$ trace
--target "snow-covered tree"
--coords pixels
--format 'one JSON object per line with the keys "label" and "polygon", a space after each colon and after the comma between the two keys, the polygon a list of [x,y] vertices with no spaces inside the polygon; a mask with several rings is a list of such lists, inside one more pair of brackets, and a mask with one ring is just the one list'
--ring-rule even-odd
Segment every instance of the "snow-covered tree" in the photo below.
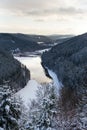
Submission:
{"label": "snow-covered tree", "polygon": [[38,89],[37,94],[37,99],[33,101],[32,101],[29,114],[29,123],[27,125],[27,130],[56,130],[54,129],[56,126],[56,114],[57,110],[56,112],[57,106],[57,97],[55,93],[54,87],[51,85],[44,85]]}
{"label": "snow-covered tree", "polygon": [[9,86],[7,85],[1,85],[0,88],[0,127],[4,130],[19,130],[18,121],[18,120],[20,116],[20,107],[18,102],[17,104],[17,102],[13,96],[12,97],[12,93]]}
{"label": "snow-covered tree", "polygon": [[20,109],[21,113],[20,118],[18,121],[19,126],[19,130],[25,130],[25,126],[29,116],[27,115],[29,115],[28,110],[24,104],[24,102],[20,96],[17,96],[16,99],[20,105]]}

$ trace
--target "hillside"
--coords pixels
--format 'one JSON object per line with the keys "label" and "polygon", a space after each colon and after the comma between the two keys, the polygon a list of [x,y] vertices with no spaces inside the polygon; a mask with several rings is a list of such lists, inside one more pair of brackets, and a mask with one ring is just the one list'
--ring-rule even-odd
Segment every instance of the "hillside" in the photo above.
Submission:
{"label": "hillside", "polygon": [[21,65],[21,63],[20,63],[16,60],[15,60],[11,54],[5,50],[4,50],[0,48],[0,84],[1,86],[4,82],[8,81],[9,85],[13,86],[12,90],[13,89],[16,91],[24,87],[29,79],[30,79],[30,72],[27,70],[25,66]]}
{"label": "hillside", "polygon": [[58,44],[66,41],[75,36],[73,35],[59,35],[53,34],[55,35],[49,35],[48,37],[53,40],[55,44]]}
{"label": "hillside", "polygon": [[52,70],[57,74],[57,76],[62,83],[65,87],[69,87],[78,89],[80,88],[87,87],[87,33],[85,33],[85,34],[77,36],[76,36],[65,42],[64,42],[61,44],[55,46],[48,52],[43,53],[42,58],[42,65],[47,67]]}
{"label": "hillside", "polygon": [[29,51],[29,52],[42,49],[48,48],[50,45],[51,44],[53,44],[52,40],[51,40],[45,36],[37,35],[33,35],[19,34],[4,33],[0,33],[0,49],[1,47],[8,51],[10,51],[18,49],[22,52],[24,52]]}

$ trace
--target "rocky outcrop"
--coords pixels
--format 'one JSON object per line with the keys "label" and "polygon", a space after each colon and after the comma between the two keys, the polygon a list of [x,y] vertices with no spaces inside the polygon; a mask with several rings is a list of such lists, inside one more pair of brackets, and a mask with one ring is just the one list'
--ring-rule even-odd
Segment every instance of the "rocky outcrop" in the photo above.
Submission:
{"label": "rocky outcrop", "polygon": [[30,78],[30,73],[27,68],[20,63],[15,59],[13,57],[10,53],[5,50],[1,49],[0,50],[0,84],[2,84],[6,82],[8,82],[9,85],[12,86],[12,90],[13,88],[16,92],[17,91],[25,86],[28,81]]}

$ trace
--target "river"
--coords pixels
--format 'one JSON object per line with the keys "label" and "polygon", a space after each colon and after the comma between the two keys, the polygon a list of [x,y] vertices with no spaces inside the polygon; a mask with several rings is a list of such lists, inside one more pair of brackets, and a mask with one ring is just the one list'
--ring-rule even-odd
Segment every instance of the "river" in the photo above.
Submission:
{"label": "river", "polygon": [[41,85],[41,84],[46,83],[50,83],[51,81],[52,80],[47,77],[46,76],[43,68],[41,64],[41,60],[40,56],[35,56],[33,57],[15,57],[15,58],[27,67],[30,71],[31,78],[28,82],[26,86],[18,92],[17,91],[17,95],[21,97],[24,102],[25,106],[27,107],[31,100],[35,99],[36,97],[36,92]]}
{"label": "river", "polygon": [[[21,97],[23,100],[25,105],[27,105],[29,103],[29,99],[31,100],[36,98],[36,92],[39,86],[41,86],[41,84],[46,83],[51,83],[52,81],[52,80],[48,78],[45,74],[44,70],[41,64],[41,60],[40,56],[34,56],[32,57],[15,57],[15,58],[27,67],[30,71],[31,78],[25,87],[18,92],[17,95]],[[51,77],[52,77],[55,88],[55,91],[58,95],[59,93],[60,85],[61,85],[58,79],[56,74],[51,70],[48,69],[48,72]]]}
{"label": "river", "polygon": [[46,76],[43,68],[41,64],[41,60],[40,56],[36,56],[32,57],[16,57],[16,59],[26,66],[30,71],[31,78],[32,80],[36,80],[38,83],[47,83],[51,82],[51,79],[50,79]]}

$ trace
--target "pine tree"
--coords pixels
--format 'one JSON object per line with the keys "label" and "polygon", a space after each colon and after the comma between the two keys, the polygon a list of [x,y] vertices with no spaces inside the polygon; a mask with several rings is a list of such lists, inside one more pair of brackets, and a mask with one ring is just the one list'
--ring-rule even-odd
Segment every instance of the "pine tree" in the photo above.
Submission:
{"label": "pine tree", "polygon": [[25,126],[29,116],[28,117],[28,113],[29,115],[28,110],[24,104],[24,103],[21,97],[19,96],[17,96],[16,99],[20,105],[20,109],[21,113],[20,118],[18,121],[19,126],[19,130],[25,130]]}
{"label": "pine tree", "polygon": [[29,123],[27,129],[30,130],[54,130],[56,124],[55,117],[57,111],[56,110],[57,106],[56,102],[57,104],[57,97],[55,93],[54,88],[52,85],[48,85],[46,86],[46,85],[40,88],[39,89],[37,93],[37,97],[36,101],[33,101],[30,109],[30,118]]}
{"label": "pine tree", "polygon": [[20,106],[19,105],[13,96],[9,86],[7,85],[1,85],[0,88],[0,127],[4,129],[5,130],[19,130],[18,121],[18,120],[20,116]]}

